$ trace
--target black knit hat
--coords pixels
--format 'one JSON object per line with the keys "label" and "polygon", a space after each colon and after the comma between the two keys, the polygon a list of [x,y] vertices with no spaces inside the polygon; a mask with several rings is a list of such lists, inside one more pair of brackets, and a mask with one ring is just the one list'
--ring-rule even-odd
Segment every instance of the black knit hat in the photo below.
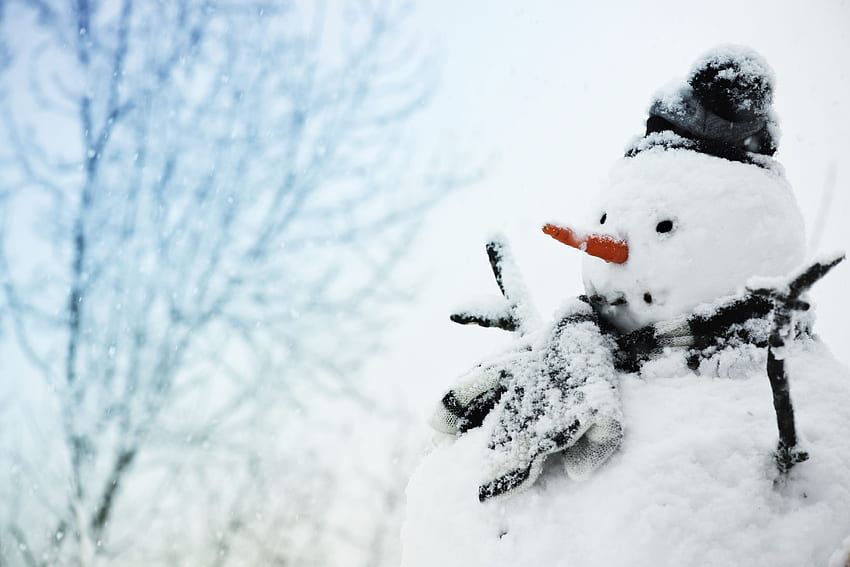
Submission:
{"label": "black knit hat", "polygon": [[650,108],[644,137],[633,143],[625,155],[630,157],[653,147],[685,148],[740,162],[764,164],[763,156],[772,156],[776,150],[776,138],[778,131],[771,109],[773,90],[772,71],[760,56],[750,49],[730,46],[713,50],[697,62],[685,83],[655,96]]}

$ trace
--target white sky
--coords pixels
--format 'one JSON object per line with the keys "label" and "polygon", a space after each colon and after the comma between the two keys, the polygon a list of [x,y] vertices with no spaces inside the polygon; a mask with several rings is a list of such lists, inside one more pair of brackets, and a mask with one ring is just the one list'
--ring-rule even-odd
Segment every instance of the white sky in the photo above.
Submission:
{"label": "white sky", "polygon": [[[424,121],[423,138],[457,150],[472,163],[489,157],[486,179],[457,193],[432,213],[414,254],[413,273],[427,276],[424,293],[393,333],[390,354],[371,368],[375,375],[396,374],[406,385],[414,410],[425,417],[448,382],[506,340],[499,331],[457,327],[447,320],[452,308],[468,300],[497,295],[482,247],[488,234],[498,230],[509,238],[542,314],[547,317],[562,299],[582,292],[578,253],[550,241],[538,231],[542,220],[579,218],[629,141],[642,133],[651,95],[675,77],[684,76],[701,53],[721,43],[745,44],[761,52],[774,69],[777,80],[775,106],[783,133],[778,158],[784,164],[811,233],[830,177],[835,185],[818,251],[850,250],[850,229],[846,220],[850,207],[850,104],[850,1],[785,2],[652,2],[464,1],[434,0],[420,3],[417,25],[423,37],[437,49],[442,65],[441,88]],[[847,316],[850,312],[850,261],[818,284],[814,296],[819,306],[816,330],[841,360],[849,363]]]}

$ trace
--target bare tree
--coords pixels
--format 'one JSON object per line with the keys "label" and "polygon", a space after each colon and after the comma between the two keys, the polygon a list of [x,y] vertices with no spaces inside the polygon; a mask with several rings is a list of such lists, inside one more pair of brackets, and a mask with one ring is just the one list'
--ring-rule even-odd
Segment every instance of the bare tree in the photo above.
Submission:
{"label": "bare tree", "polygon": [[0,118],[3,124],[0,238],[0,339],[13,355],[3,373],[22,414],[7,418],[0,458],[8,476],[0,518],[0,565],[173,564],[320,564],[322,547],[348,536],[323,515],[336,474],[324,454],[338,431],[305,431],[326,406],[352,400],[371,411],[387,411],[360,394],[352,379],[361,360],[376,348],[386,304],[400,299],[391,278],[423,211],[449,183],[444,177],[418,175],[405,130],[434,85],[427,64],[403,30],[408,8],[389,2],[352,2],[331,11],[322,2],[81,0],[69,2],[31,1],[0,6],[3,30]]}

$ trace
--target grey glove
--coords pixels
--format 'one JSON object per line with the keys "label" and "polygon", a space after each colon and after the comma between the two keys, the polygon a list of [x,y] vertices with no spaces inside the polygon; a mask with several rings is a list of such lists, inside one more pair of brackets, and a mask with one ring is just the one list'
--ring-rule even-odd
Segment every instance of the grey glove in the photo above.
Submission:
{"label": "grey glove", "polygon": [[491,457],[489,475],[492,480],[478,487],[481,501],[532,485],[537,478],[547,455],[564,451],[566,472],[575,480],[584,480],[618,448],[622,438],[622,414],[616,388],[616,378],[611,341],[599,329],[596,315],[589,305],[576,301],[545,338],[534,350],[535,356],[528,358],[523,365],[514,366],[499,412],[498,420],[490,441]]}
{"label": "grey glove", "polygon": [[431,426],[442,433],[451,434],[458,434],[481,425],[486,417],[499,401],[506,390],[506,385],[515,368],[523,367],[532,355],[530,346],[524,346],[489,363],[478,365],[462,377],[458,384],[445,394],[431,417]]}

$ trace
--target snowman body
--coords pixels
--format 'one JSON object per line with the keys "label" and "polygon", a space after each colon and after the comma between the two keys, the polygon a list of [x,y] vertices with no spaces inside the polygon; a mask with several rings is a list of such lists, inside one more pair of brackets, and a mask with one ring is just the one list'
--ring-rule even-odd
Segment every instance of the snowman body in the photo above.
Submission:
{"label": "snowman body", "polygon": [[[522,493],[479,503],[478,489],[487,466],[488,439],[498,419],[491,413],[480,427],[439,443],[424,459],[408,485],[402,564],[406,566],[636,566],[727,565],[776,566],[839,565],[836,551],[850,530],[850,377],[824,346],[809,337],[785,347],[800,436],[812,459],[794,469],[787,480],[779,483],[773,457],[777,433],[770,387],[765,372],[766,349],[746,344],[723,350],[703,362],[698,374],[686,367],[686,349],[667,349],[637,372],[618,376],[625,433],[620,450],[591,477],[579,483],[567,477],[557,454],[550,458],[538,482]],[[585,285],[602,317],[624,332],[649,324],[680,318],[742,291],[751,277],[785,277],[803,262],[804,227],[790,188],[778,168],[739,163],[686,150],[657,148],[625,159],[615,167],[591,227],[628,244],[628,260],[620,265],[588,257],[583,272]]]}

